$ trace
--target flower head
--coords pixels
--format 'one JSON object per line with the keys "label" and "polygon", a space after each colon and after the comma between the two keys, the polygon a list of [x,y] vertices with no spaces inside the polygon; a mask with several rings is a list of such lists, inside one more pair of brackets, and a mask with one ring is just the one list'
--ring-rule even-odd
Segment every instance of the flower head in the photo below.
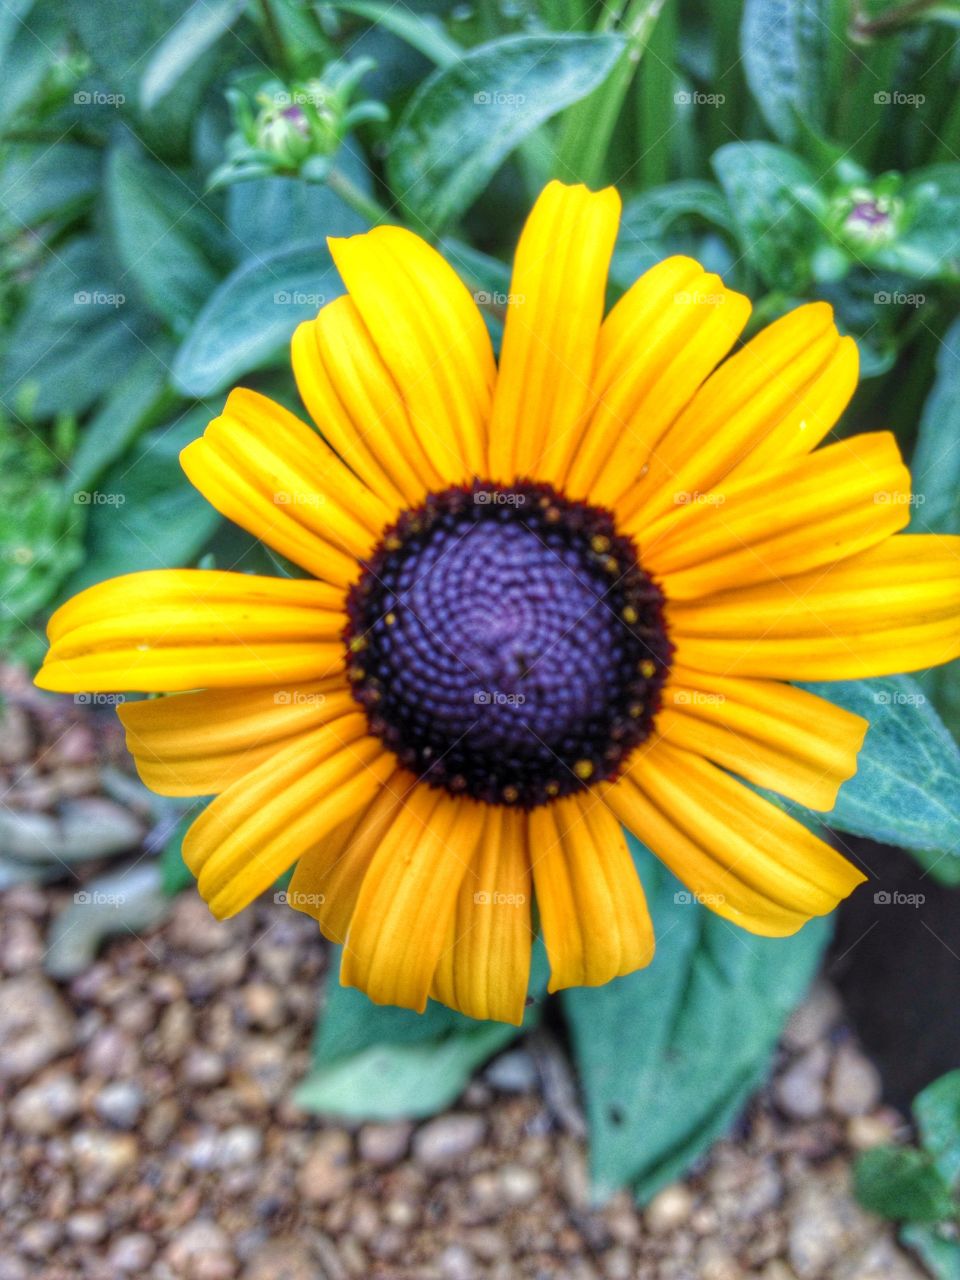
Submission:
{"label": "flower head", "polygon": [[84,591],[54,614],[41,686],[61,691],[134,689],[171,695],[119,708],[142,778],[162,794],[216,796],[188,833],[183,853],[216,915],[237,912],[296,863],[287,897],[344,946],[342,978],[377,1000],[422,1009],[429,995],[474,1016],[519,1022],[525,1006],[535,899],[555,988],[604,982],[650,962],[655,936],[622,826],[628,827],[706,903],[735,924],[782,937],[830,910],[864,878],[856,867],[754,788],[826,811],[855,767],[866,721],[786,682],[856,678],[930,666],[960,655],[960,538],[899,535],[908,520],[909,475],[889,432],[824,443],[857,385],[857,351],[822,302],[797,308],[730,355],[749,316],[749,302],[685,256],[655,265],[604,315],[606,276],[620,213],[617,193],[548,185],[520,238],[499,362],[475,302],[451,265],[412,232],[389,226],[330,245],[348,292],[295,332],[292,358],[300,392],[323,436],[268,399],[240,389],[181,460],[189,478],[216,508],[305,570],[307,581],[189,570],[133,574]]}

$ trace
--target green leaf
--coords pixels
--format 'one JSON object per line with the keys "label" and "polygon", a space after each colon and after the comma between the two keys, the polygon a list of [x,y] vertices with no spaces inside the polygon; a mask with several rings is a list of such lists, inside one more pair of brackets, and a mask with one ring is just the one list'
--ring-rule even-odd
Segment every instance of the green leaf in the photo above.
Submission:
{"label": "green leaf", "polygon": [[144,109],[149,110],[174,89],[187,70],[232,27],[245,8],[246,0],[195,0],[168,33],[152,50],[144,71],[140,87],[140,100]]}
{"label": "green leaf", "polygon": [[648,190],[629,199],[624,206],[614,257],[613,275],[626,286],[670,252],[664,243],[670,233],[684,226],[698,222],[732,233],[733,227],[729,205],[718,187],[712,182],[690,179],[668,183]]}
{"label": "green leaf", "polygon": [[192,814],[180,819],[160,853],[160,880],[162,892],[168,897],[172,897],[196,885],[196,879],[185,863],[182,854],[183,838],[195,818]]}
{"label": "green leaf", "polygon": [[68,595],[109,577],[143,569],[179,567],[193,562],[220,522],[220,516],[187,481],[179,465],[179,453],[186,444],[200,435],[209,420],[210,412],[200,405],[183,416],[140,437],[131,451],[101,477],[96,491],[88,495],[87,561],[69,583]]}
{"label": "green leaf", "polygon": [[960,751],[917,682],[909,675],[857,681],[799,683],[801,687],[868,719],[870,725],[855,775],[842,785],[834,810],[820,817],[827,826],[908,849],[951,850],[951,856],[960,858]]}
{"label": "green leaf", "polygon": [[0,204],[0,218],[7,233],[16,233],[52,219],[65,220],[81,210],[92,201],[100,186],[100,153],[93,148],[61,139],[54,147],[43,144],[26,144],[10,146],[6,151],[3,163],[3,192]]}
{"label": "green leaf", "polygon": [[344,292],[324,242],[277,252],[240,266],[216,289],[199,315],[177,354],[173,368],[174,382],[184,394],[200,398],[221,390],[246,373],[282,358],[298,322],[313,317],[321,306]]}
{"label": "green leaf", "polygon": [[428,13],[421,14],[412,12],[409,8],[380,0],[336,0],[333,8],[365,18],[376,27],[388,30],[422,54],[438,67],[450,66],[461,58],[463,51],[461,46],[447,35],[442,23],[436,15]]}
{"label": "green leaf", "polygon": [[34,279],[7,346],[2,372],[5,402],[16,404],[30,398],[33,414],[40,419],[59,413],[82,413],[121,378],[144,346],[137,336],[141,323],[124,290],[121,269],[109,264],[96,239],[84,237],[74,239],[51,259]]}
{"label": "green leaf", "polygon": [[772,143],[731,143],[718,149],[712,157],[712,165],[729,203],[740,248],[747,260],[769,287],[790,292],[802,291],[810,279],[810,260],[817,241],[822,239],[820,218],[825,215],[826,201],[809,166],[789,151]]}
{"label": "green leaf", "polygon": [[224,240],[218,221],[182,178],[127,144],[115,147],[108,156],[106,189],[108,213],[118,256],[126,277],[137,283],[149,307],[178,333],[183,333],[218,283],[220,273],[216,264],[216,246]]}
{"label": "green leaf", "polygon": [[120,457],[144,428],[157,420],[153,415],[170,399],[167,387],[166,344],[154,344],[151,350],[145,350],[111,391],[84,427],[78,445],[69,462],[66,482],[71,498],[79,492],[90,490],[104,470]]}
{"label": "green leaf", "polygon": [[[938,346],[935,384],[924,407],[911,465],[916,494],[910,532],[960,534],[960,322],[959,318],[953,322]],[[922,687],[935,705],[955,737],[960,737],[960,659],[931,669],[918,677]]]}
{"label": "green leaf", "polygon": [[904,209],[904,225],[894,241],[870,254],[872,263],[886,269],[903,273],[914,280],[947,279],[956,282],[960,277],[960,252],[957,241],[957,227],[960,220],[960,164],[942,164],[916,170],[905,180],[901,193]]}
{"label": "green leaf", "polygon": [[[335,1113],[357,1119],[385,1119],[428,1116],[446,1107],[458,1096],[477,1067],[520,1034],[520,1029],[506,1024],[475,1021],[430,1000],[423,1015],[400,1008],[376,1005],[363,993],[338,983],[340,948],[333,949],[325,993],[325,1003],[316,1027],[313,1049],[313,1069],[296,1093],[297,1102],[308,1110]],[[546,992],[547,966],[542,945],[535,946],[530,988],[535,1000]],[[540,1013],[536,1002],[528,1008],[524,1027],[534,1025]]]}
{"label": "green leaf", "polygon": [[930,1273],[938,1280],[960,1280],[960,1243],[951,1224],[947,1224],[945,1231],[934,1225],[913,1224],[903,1228],[900,1234],[902,1243],[916,1252]]}
{"label": "green leaf", "polygon": [[[260,258],[280,250],[289,250],[301,245],[314,245],[328,236],[348,236],[367,230],[367,223],[326,186],[289,177],[278,176],[233,183],[226,191],[226,222],[237,242],[240,258]],[[343,159],[348,153],[340,152],[337,165],[344,169]]]}
{"label": "green leaf", "polygon": [[796,143],[801,135],[800,121],[804,121],[818,132],[824,132],[826,109],[823,71],[829,60],[831,37],[829,12],[830,0],[745,0],[741,30],[741,49],[747,83],[761,113],[776,136],[787,144]]}
{"label": "green leaf", "polygon": [[960,1069],[944,1074],[916,1096],[912,1106],[921,1144],[932,1159],[942,1179],[955,1190],[960,1180]]}
{"label": "green leaf", "polygon": [[544,122],[565,107],[580,99],[604,80],[625,47],[622,38],[611,35],[524,35],[502,38],[470,50],[460,61],[429,76],[414,94],[399,121],[391,143],[387,169],[391,188],[410,218],[436,232],[463,214],[515,148]]}
{"label": "green leaf", "polygon": [[928,1156],[913,1148],[878,1147],[865,1152],[857,1160],[854,1171],[855,1192],[861,1204],[872,1212],[895,1221],[920,1222],[938,1222],[954,1214],[954,1205],[948,1189]]}
{"label": "green leaf", "polygon": [[311,1073],[296,1090],[294,1097],[296,1104],[311,1112],[330,1113],[356,1120],[387,1120],[428,1117],[452,1104],[466,1086],[474,1070],[516,1037],[516,1029],[502,1024],[479,1023],[471,1029],[433,1040],[410,1044],[374,1044],[358,1054]]}
{"label": "green leaf", "polygon": [[571,989],[561,995],[587,1106],[593,1179],[597,1197],[605,1197],[623,1185],[632,1185],[642,1201],[679,1174],[729,1127],[763,1077],[784,1022],[809,985],[828,939],[827,921],[813,920],[791,939],[763,939],[736,928],[700,905],[647,851],[633,841],[639,869],[658,931],[657,953],[649,968],[595,989]]}

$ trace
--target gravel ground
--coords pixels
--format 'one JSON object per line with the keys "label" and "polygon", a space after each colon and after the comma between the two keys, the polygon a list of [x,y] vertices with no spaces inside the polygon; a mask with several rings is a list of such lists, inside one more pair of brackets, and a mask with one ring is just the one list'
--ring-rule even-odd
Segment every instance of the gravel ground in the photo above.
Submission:
{"label": "gravel ground", "polygon": [[[0,1280],[329,1280],[739,1280],[922,1280],[925,1272],[897,1247],[891,1228],[861,1211],[850,1194],[852,1154],[902,1131],[903,1119],[882,1105],[877,1074],[847,1029],[834,990],[820,984],[787,1028],[769,1088],[755,1099],[734,1138],[717,1144],[688,1180],[665,1189],[642,1211],[624,1193],[599,1209],[589,1203],[582,1119],[561,1051],[545,1031],[493,1062],[449,1113],[424,1123],[348,1127],[305,1115],[288,1098],[307,1068],[317,995],[328,957],[311,921],[269,900],[230,922],[217,923],[192,891],[177,898],[165,923],[108,941],[95,962],[69,981],[54,982],[43,969],[48,923],[74,889],[18,886],[0,897]],[[27,710],[9,711],[0,730],[0,764],[6,772],[6,831],[26,840],[33,816],[61,828],[78,802],[87,822],[100,805],[99,839],[142,839],[150,821],[113,776],[105,790],[100,774],[120,760],[117,735],[85,708],[30,698]]]}

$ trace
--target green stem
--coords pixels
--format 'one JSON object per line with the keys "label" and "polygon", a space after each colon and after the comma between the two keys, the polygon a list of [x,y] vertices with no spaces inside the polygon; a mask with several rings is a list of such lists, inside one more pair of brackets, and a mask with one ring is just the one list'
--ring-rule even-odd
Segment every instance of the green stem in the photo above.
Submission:
{"label": "green stem", "polygon": [[665,6],[649,40],[646,63],[634,86],[636,110],[636,156],[641,185],[647,188],[665,183],[669,176],[671,123],[674,118],[674,97],[677,83],[676,68],[676,51],[678,34],[676,6]]}
{"label": "green stem", "polygon": [[260,6],[263,16],[265,29],[277,63],[281,70],[288,74],[291,68],[282,32],[269,0],[260,0]]}
{"label": "green stem", "polygon": [[[627,40],[627,48],[603,84],[565,113],[555,165],[556,175],[564,181],[576,180],[595,186],[601,181],[610,142],[638,64],[648,44],[665,0],[631,0],[626,6],[621,29]],[[607,29],[608,19],[603,18],[603,29]]]}
{"label": "green stem", "polygon": [[336,169],[331,169],[326,176],[326,183],[345,203],[373,226],[385,222],[389,216],[388,211],[376,200],[362,191],[353,181]]}

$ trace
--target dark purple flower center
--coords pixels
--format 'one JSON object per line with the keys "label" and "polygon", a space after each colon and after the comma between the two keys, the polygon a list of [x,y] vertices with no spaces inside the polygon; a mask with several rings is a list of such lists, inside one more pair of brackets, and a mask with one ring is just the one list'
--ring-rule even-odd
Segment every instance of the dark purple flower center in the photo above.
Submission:
{"label": "dark purple flower center", "polygon": [[650,733],[672,652],[664,624],[662,592],[640,566],[632,541],[618,533],[610,512],[565,498],[550,486],[521,482],[505,488],[481,482],[432,495],[388,530],[348,596],[348,673],[371,728],[397,755],[401,763],[434,785],[487,802],[532,807],[617,775],[630,751]]}

